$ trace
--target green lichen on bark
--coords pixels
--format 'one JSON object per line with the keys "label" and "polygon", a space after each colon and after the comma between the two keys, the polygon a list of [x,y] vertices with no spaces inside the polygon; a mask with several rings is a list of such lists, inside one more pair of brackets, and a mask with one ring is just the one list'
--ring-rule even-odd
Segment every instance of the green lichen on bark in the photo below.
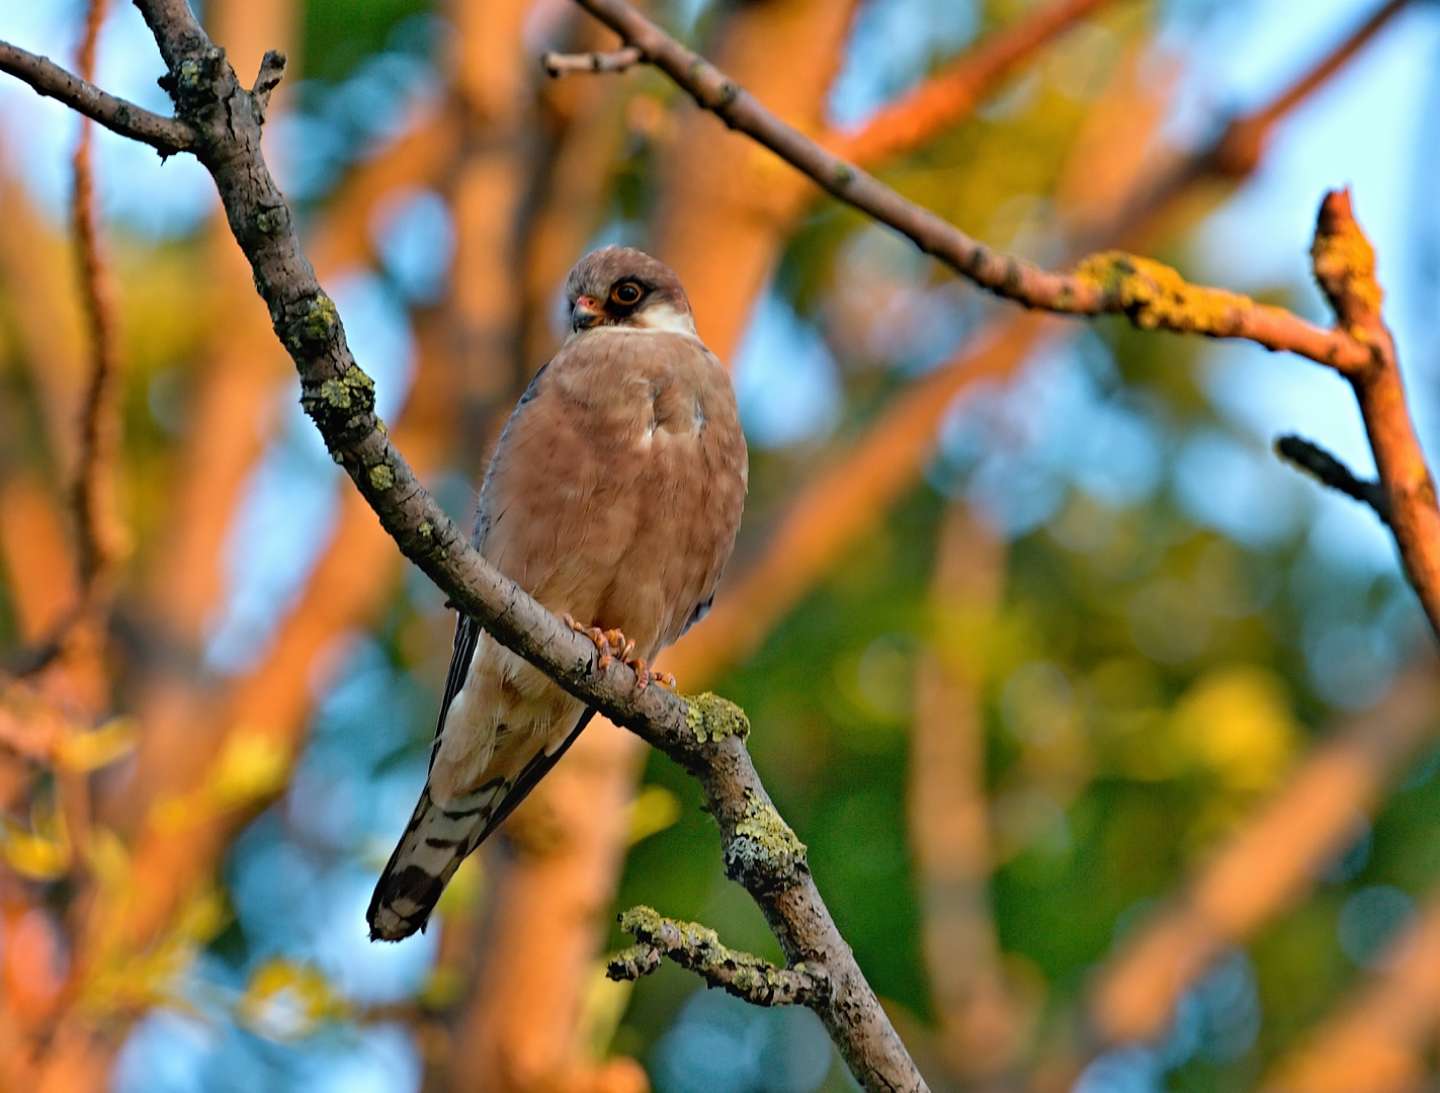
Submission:
{"label": "green lichen on bark", "polygon": [[371,485],[375,490],[383,492],[392,488],[395,482],[394,472],[388,464],[382,463],[369,467],[368,476]]}
{"label": "green lichen on bark", "polygon": [[[316,387],[307,387],[302,395],[302,406],[315,422],[326,439],[337,462],[344,464],[348,449],[338,438],[344,433],[357,427],[372,427],[377,423],[374,417],[375,391],[373,380],[356,365],[339,374],[324,380]],[[372,482],[378,490],[390,487],[381,485],[372,478]],[[386,467],[380,474],[391,473],[393,482],[393,469]]]}
{"label": "green lichen on bark", "polygon": [[1087,256],[1075,269],[1075,278],[1098,288],[1112,309],[1122,310],[1139,328],[1218,336],[1233,334],[1238,327],[1241,315],[1257,306],[1249,297],[1221,289],[1190,284],[1176,270],[1159,262],[1118,251],[1107,251]]}
{"label": "green lichen on bark", "polygon": [[335,303],[325,292],[318,292],[307,300],[299,310],[299,314],[289,322],[286,332],[286,341],[290,348],[297,351],[331,342],[340,331],[340,320]]}
{"label": "green lichen on bark", "polygon": [[747,716],[737,705],[713,693],[708,692],[687,698],[686,721],[688,728],[699,743],[715,742],[730,736],[737,736],[743,739],[749,734],[749,724]]}
{"label": "green lichen on bark", "polygon": [[809,1003],[829,998],[829,980],[823,969],[802,963],[782,969],[755,955],[723,945],[715,931],[698,923],[668,918],[647,906],[637,906],[619,914],[620,928],[636,939],[637,944],[615,954],[607,964],[607,975],[614,980],[635,979],[656,969],[662,955],[699,975],[712,987],[719,987],[736,996],[759,1005]]}
{"label": "green lichen on bark", "polygon": [[771,804],[747,791],[743,813],[735,825],[724,854],[727,875],[753,891],[774,891],[791,885],[798,876],[808,870],[805,846]]}
{"label": "green lichen on bark", "polygon": [[253,221],[255,229],[258,233],[265,236],[277,235],[286,229],[288,221],[288,212],[282,205],[281,207],[262,209],[256,213]]}
{"label": "green lichen on bark", "polygon": [[325,380],[319,388],[319,399],[329,410],[352,412],[373,410],[374,400],[374,382],[369,376],[358,368],[352,368],[340,376]]}

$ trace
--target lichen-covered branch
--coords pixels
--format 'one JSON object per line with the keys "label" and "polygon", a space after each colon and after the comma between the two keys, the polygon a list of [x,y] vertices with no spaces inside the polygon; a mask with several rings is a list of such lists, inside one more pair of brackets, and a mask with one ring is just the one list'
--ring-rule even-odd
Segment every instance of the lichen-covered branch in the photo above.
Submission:
{"label": "lichen-covered branch", "polygon": [[1408,409],[1395,343],[1381,315],[1383,294],[1377,280],[1374,251],[1355,219],[1348,189],[1329,192],[1321,204],[1312,251],[1315,276],[1344,330],[1369,352],[1363,366],[1346,372],[1357,399],[1384,490],[1389,523],[1407,575],[1420,600],[1433,632],[1440,638],[1440,513],[1434,483]]}
{"label": "lichen-covered branch", "polygon": [[1290,351],[1350,375],[1370,361],[1369,347],[1348,330],[1323,328],[1282,308],[1261,304],[1241,295],[1188,283],[1175,271],[1156,262],[1115,252],[1091,256],[1070,273],[1051,271],[984,245],[931,211],[908,200],[864,170],[829,151],[770,112],[734,80],[656,26],[624,0],[575,0],[686,92],[729,127],[750,136],[835,197],[910,239],[914,244],[984,290],[1027,307],[1075,316],[1124,315],[1141,328],[1247,340],[1272,350]]}
{"label": "lichen-covered branch", "polygon": [[181,120],[160,116],[104,91],[55,64],[45,57],[34,54],[6,42],[0,41],[0,70],[17,77],[42,96],[54,98],[87,117],[118,133],[154,147],[164,155],[189,150],[194,142],[194,131]]}
{"label": "lichen-covered branch", "polygon": [[[918,477],[934,444],[934,435],[957,396],[981,382],[1005,382],[1058,327],[1037,313],[1005,313],[972,336],[953,358],[905,387],[877,416],[859,439],[808,480],[769,532],[764,550],[731,578],[703,627],[691,631],[667,657],[682,678],[702,684],[758,646],[778,621]],[[1144,187],[1119,186],[1105,204],[1114,211],[1086,232],[1090,239],[1086,248],[1142,245],[1192,200],[1199,188],[1249,177],[1259,166],[1271,132],[1282,120],[1373,35],[1377,19],[1394,17],[1393,2],[1342,41],[1271,100],[1223,125],[1213,142],[1186,155]],[[1082,175],[1094,172],[1103,150],[1085,150],[1070,169]],[[1241,158],[1232,149],[1238,140],[1255,151]],[[1121,196],[1127,189],[1138,195],[1128,200]]]}
{"label": "lichen-covered branch", "polygon": [[781,969],[760,957],[724,946],[714,930],[697,923],[667,918],[648,906],[638,906],[619,914],[619,926],[638,942],[614,955],[607,964],[607,976],[613,980],[633,980],[656,970],[664,957],[702,977],[711,987],[720,987],[736,997],[760,1006],[794,1005],[822,1005],[830,999],[831,983],[823,967],[800,964]]}
{"label": "lichen-covered branch", "polygon": [[806,865],[803,847],[776,812],[744,748],[745,717],[736,707],[712,695],[687,700],[658,687],[637,690],[634,672],[618,662],[598,670],[593,647],[485,561],[419,482],[375,412],[374,383],[353,359],[336,306],[320,286],[295,234],[290,210],[268,170],[260,146],[263,105],[244,87],[195,19],[186,0],[135,0],[164,57],[177,115],[194,135],[189,148],[212,174],[233,233],[249,261],[275,330],[300,373],[302,402],[336,461],[345,469],[395,542],[459,607],[481,621],[497,639],[548,673],[558,684],[665,752],[699,779],[725,842],[727,870],[756,898],[791,965],[823,966],[835,988],[828,1003],[812,1003],[856,1076],[870,1090],[924,1090],[926,1086],[836,927]]}
{"label": "lichen-covered branch", "polygon": [[728,126],[751,137],[839,199],[909,238],[915,245],[987,291],[1030,308],[1071,315],[1123,314],[1139,328],[1247,340],[1272,350],[1285,350],[1328,366],[1345,376],[1354,387],[1389,501],[1392,528],[1407,575],[1420,598],[1433,631],[1440,638],[1440,512],[1433,483],[1409,415],[1393,340],[1380,315],[1381,293],[1375,275],[1373,251],[1354,218],[1348,191],[1331,191],[1322,203],[1312,250],[1316,277],[1340,320],[1333,329],[1314,324],[1285,309],[1259,303],[1237,293],[1187,282],[1177,271],[1152,260],[1116,251],[1089,255],[1068,273],[1050,271],[989,248],[826,149],[770,112],[726,74],[661,30],[624,0],[575,0]]}

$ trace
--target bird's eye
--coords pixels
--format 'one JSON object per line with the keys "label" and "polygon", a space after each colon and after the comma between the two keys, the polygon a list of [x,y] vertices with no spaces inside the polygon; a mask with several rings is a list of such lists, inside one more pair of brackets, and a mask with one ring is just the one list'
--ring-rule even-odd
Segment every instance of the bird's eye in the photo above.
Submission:
{"label": "bird's eye", "polygon": [[611,297],[612,301],[623,306],[632,306],[640,300],[643,293],[641,287],[635,281],[624,281],[612,288]]}

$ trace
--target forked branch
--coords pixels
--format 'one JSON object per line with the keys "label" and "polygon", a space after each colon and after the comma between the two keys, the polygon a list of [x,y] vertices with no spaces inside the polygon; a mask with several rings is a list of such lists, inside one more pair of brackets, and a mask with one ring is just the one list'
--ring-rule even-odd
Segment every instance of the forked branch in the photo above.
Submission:
{"label": "forked branch", "polygon": [[[1332,368],[1350,380],[1359,403],[1387,497],[1391,525],[1408,579],[1416,590],[1435,636],[1440,637],[1440,513],[1433,484],[1407,408],[1394,341],[1383,322],[1373,249],[1354,219],[1349,191],[1331,191],[1322,202],[1312,249],[1313,270],[1339,321],[1335,327],[1322,327],[1291,312],[1223,289],[1189,283],[1177,271],[1152,260],[1112,250],[1084,257],[1071,272],[1053,272],[990,248],[823,147],[770,112],[727,75],[656,26],[624,0],[574,0],[730,128],[743,132],[839,199],[909,238],[914,244],[981,288],[1029,308],[1076,316],[1122,314],[1139,328],[1247,340],[1271,350],[1285,350]],[[1399,8],[1398,1],[1378,13],[1381,22]]]}
{"label": "forked branch", "polygon": [[857,1077],[869,1090],[924,1090],[926,1086],[831,918],[808,869],[804,847],[773,807],[743,744],[748,724],[739,709],[711,695],[687,700],[658,687],[637,691],[634,672],[618,662],[600,670],[591,643],[577,635],[487,562],[421,485],[375,412],[374,383],[353,359],[339,315],[300,249],[287,204],[269,172],[260,148],[264,86],[248,91],[199,25],[185,0],[136,0],[169,69],[168,83],[191,149],[213,176],[234,235],[248,259],[275,330],[300,372],[302,401],[336,460],[344,467],[395,542],[460,608],[477,619],[500,641],[541,668],[560,685],[671,756],[699,780],[722,835],[727,873],[747,888],[764,912],[791,966],[834,985],[834,992],[807,996]]}

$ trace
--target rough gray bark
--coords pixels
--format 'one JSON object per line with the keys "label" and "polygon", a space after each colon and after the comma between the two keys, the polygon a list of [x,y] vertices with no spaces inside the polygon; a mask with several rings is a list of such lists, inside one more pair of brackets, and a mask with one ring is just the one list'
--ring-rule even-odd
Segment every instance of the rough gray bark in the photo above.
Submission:
{"label": "rough gray bark", "polygon": [[[776,811],[745,749],[748,723],[739,708],[711,694],[686,699],[657,686],[638,691],[633,671],[619,662],[597,670],[595,648],[490,565],[421,485],[375,413],[374,383],[353,358],[337,308],[321,287],[298,242],[287,203],[270,174],[260,149],[265,101],[278,79],[283,57],[268,55],[252,90],[244,87],[183,0],[134,0],[159,44],[178,117],[165,119],[113,98],[42,59],[0,42],[0,67],[117,131],[166,150],[195,153],[215,181],[230,227],[250,264],[275,330],[301,375],[301,401],[337,463],[344,468],[399,547],[458,607],[576,696],[661,750],[697,778],[721,831],[727,874],[746,887],[761,908],[791,965],[777,982],[818,1013],[857,1079],[868,1089],[918,1091],[927,1088],[831,917],[809,871],[804,846]],[[808,987],[824,981],[828,989],[793,990],[802,980]]]}

